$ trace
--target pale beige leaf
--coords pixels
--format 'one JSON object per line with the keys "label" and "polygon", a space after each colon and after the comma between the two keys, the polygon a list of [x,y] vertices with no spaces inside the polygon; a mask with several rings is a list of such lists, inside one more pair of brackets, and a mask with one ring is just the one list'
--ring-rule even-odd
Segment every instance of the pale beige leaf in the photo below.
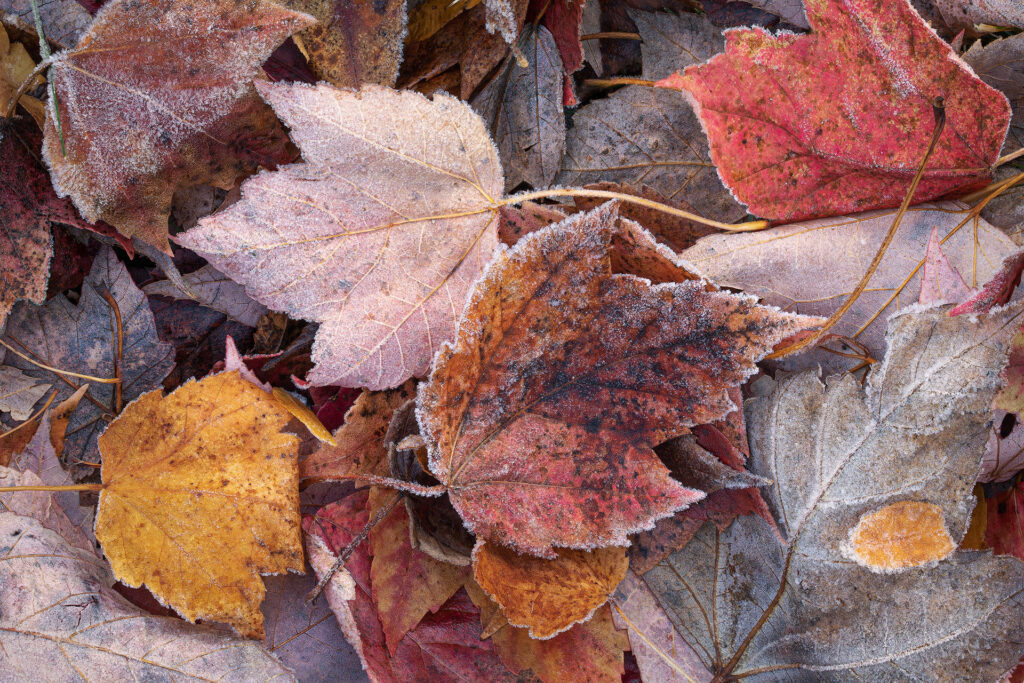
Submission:
{"label": "pale beige leaf", "polygon": [[0,679],[16,681],[102,681],[163,680],[201,681],[224,680],[294,681],[293,675],[259,644],[203,626],[195,626],[175,618],[153,616],[129,603],[111,588],[114,581],[106,562],[68,544],[63,538],[33,519],[4,512],[0,516]]}
{"label": "pale beige leaf", "polygon": [[312,355],[315,366],[306,379],[316,385],[338,384],[379,389],[397,386],[410,377],[425,375],[436,348],[451,337],[470,288],[497,244],[497,211],[492,204],[500,198],[503,184],[498,155],[481,122],[467,105],[443,93],[432,100],[416,93],[368,85],[359,91],[341,91],[327,85],[279,84],[258,87],[290,128],[306,162],[256,176],[243,185],[243,199],[230,208],[200,221],[200,226],[179,237],[180,242],[204,255],[219,270],[245,286],[252,297],[273,309],[321,323]]}
{"label": "pale beige leaf", "polygon": [[[702,239],[682,256],[718,285],[738,288],[761,297],[766,302],[800,313],[828,316],[847,299],[863,275],[894,218],[896,210],[884,210],[849,216],[801,222],[760,232],[713,235]],[[852,337],[868,347],[877,359],[883,356],[886,321],[895,312],[918,302],[921,286],[921,273],[931,233],[937,227],[943,253],[971,287],[982,285],[999,269],[1004,258],[1018,248],[1004,233],[980,219],[975,230],[973,221],[953,232],[957,225],[969,217],[959,204],[921,205],[908,210],[892,243],[866,289],[831,332]],[[818,350],[784,359],[786,369],[806,369],[820,365],[828,372],[851,367],[850,360]]]}
{"label": "pale beige leaf", "polygon": [[32,413],[32,408],[35,404],[47,391],[51,385],[39,382],[23,373],[19,369],[9,366],[0,366],[0,412],[8,412],[13,420],[20,421],[28,419]]}

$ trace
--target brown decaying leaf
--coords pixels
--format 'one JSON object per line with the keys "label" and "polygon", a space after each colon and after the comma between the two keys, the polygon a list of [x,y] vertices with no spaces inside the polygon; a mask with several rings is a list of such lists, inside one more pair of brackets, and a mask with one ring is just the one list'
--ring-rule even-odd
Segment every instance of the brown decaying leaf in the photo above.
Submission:
{"label": "brown decaying leaf", "polygon": [[7,513],[0,515],[0,609],[0,671],[13,680],[54,681],[86,680],[107,681],[134,680],[222,680],[226,678],[241,680],[294,681],[292,674],[261,645],[206,626],[194,626],[175,618],[152,616],[128,602],[111,588],[115,580],[105,562],[75,547],[34,519]]}
{"label": "brown decaying leaf", "polygon": [[[47,40],[60,48],[70,48],[76,44],[80,36],[93,20],[89,12],[74,0],[49,0],[37,3],[44,34]],[[17,28],[35,35],[35,25],[31,0],[0,0],[0,15],[3,15],[5,23],[13,23]]]}
{"label": "brown decaying leaf", "polygon": [[300,463],[300,477],[303,482],[329,480],[333,478],[346,478],[356,474],[371,474],[379,476],[390,476],[387,458],[388,453],[384,438],[396,410],[415,396],[415,382],[409,381],[396,389],[377,392],[364,391],[346,413],[344,423],[334,434],[336,446],[324,445]]}
{"label": "brown decaying leaf", "polygon": [[[855,288],[892,223],[896,211],[888,210],[803,222],[754,233],[709,236],[681,256],[718,285],[738,288],[762,298],[765,302],[798,312],[826,316],[836,310]],[[1004,233],[982,220],[972,220],[951,235],[952,230],[969,216],[960,204],[944,204],[918,206],[908,210],[893,241],[866,289],[831,332],[854,338],[868,347],[878,359],[883,354],[886,320],[895,312],[918,302],[921,285],[921,269],[932,230],[938,228],[942,251],[971,287],[983,284],[999,269],[1004,258],[1018,249]],[[819,365],[833,372],[851,365],[847,359],[819,350],[786,358],[782,362],[787,369],[806,369]]]}
{"label": "brown decaying leaf", "polygon": [[703,497],[673,481],[651,447],[684,431],[687,426],[715,420],[733,409],[727,390],[754,371],[754,361],[784,337],[818,322],[757,305],[749,298],[705,290],[700,282],[651,284],[649,280],[611,273],[609,251],[618,217],[613,203],[538,231],[521,240],[513,250],[501,250],[480,279],[460,321],[457,338],[436,356],[430,380],[419,389],[417,417],[429,448],[430,471],[443,485],[469,529],[483,539],[542,557],[555,558],[554,547],[588,548],[627,543],[627,536]]}
{"label": "brown decaying leaf", "polygon": [[1024,7],[1014,0],[932,0],[948,27],[953,31],[968,30],[973,30],[976,24],[984,24],[1000,27],[1024,28]]}
{"label": "brown decaying leaf", "polygon": [[[723,221],[736,221],[746,212],[722,185],[710,157],[706,139],[695,114],[684,98],[668,91],[638,86],[628,86],[603,99],[597,99],[579,109],[573,117],[573,126],[567,133],[566,150],[561,170],[555,180],[558,185],[583,185],[600,182],[611,182],[647,185],[671,202],[686,202],[703,216]],[[637,13],[638,27],[643,37],[643,79],[654,80],[668,76],[672,70],[707,59],[720,50],[723,43],[719,32],[705,19],[687,15]]]}
{"label": "brown decaying leaf", "polygon": [[[229,188],[240,174],[292,160],[285,134],[248,84],[259,73],[259,66],[289,34],[312,23],[312,17],[287,10],[266,0],[205,2],[113,0],[103,7],[76,47],[59,55],[48,73],[58,96],[47,112],[43,151],[58,195],[71,197],[81,214],[89,221],[105,220],[127,236],[134,236],[169,253],[167,219],[175,189],[206,183]],[[62,131],[58,134],[53,118],[57,106]]]}
{"label": "brown decaying leaf", "polygon": [[[24,355],[55,368],[103,378],[112,378],[119,366],[122,379],[122,399],[127,403],[160,384],[173,365],[173,347],[158,340],[152,315],[145,298],[111,248],[105,247],[100,250],[82,287],[76,306],[62,293],[39,307],[24,301],[16,305],[7,322],[3,340]],[[66,447],[62,456],[74,475],[84,476],[94,470],[75,466],[77,462],[97,463],[100,457],[95,445],[97,436],[116,413],[114,385],[92,382],[46,371],[7,350],[4,363],[20,368],[26,374],[51,383],[57,390],[57,401],[63,401],[85,385],[89,387],[83,401],[70,417]],[[116,315],[102,294],[109,291],[120,312],[123,332],[123,352],[119,359]]]}
{"label": "brown decaying leaf", "polygon": [[159,390],[143,395],[114,420],[100,438],[103,483],[96,523],[96,535],[119,580],[130,586],[146,585],[154,595],[190,620],[211,619],[232,624],[242,635],[263,637],[263,617],[259,610],[266,589],[259,575],[303,570],[298,497],[297,437],[279,432],[290,417],[276,400],[235,373],[224,373],[187,383],[164,398]]}
{"label": "brown decaying leaf", "polygon": [[160,295],[178,299],[192,299],[205,306],[223,313],[232,319],[250,327],[256,327],[260,317],[266,313],[267,309],[247,296],[243,288],[208,264],[197,270],[184,275],[183,279],[194,297],[178,288],[171,280],[163,280],[144,286],[143,291],[148,295]]}
{"label": "brown decaying leaf", "polygon": [[543,26],[527,28],[517,45],[529,64],[523,68],[514,56],[507,57],[501,71],[472,101],[473,109],[479,113],[493,133],[506,175],[504,188],[509,192],[525,182],[536,189],[545,189],[551,184],[560,167],[565,147],[566,126],[562,102],[563,67],[553,37]]}
{"label": "brown decaying leaf", "polygon": [[282,4],[292,10],[309,14],[317,20],[316,24],[304,29],[293,38],[308,59],[310,68],[319,80],[325,80],[339,87],[357,88],[364,83],[375,83],[389,86],[394,85],[402,57],[403,42],[406,32],[406,3],[402,0],[382,0],[371,2],[356,0],[286,0]]}
{"label": "brown decaying leaf", "polygon": [[972,492],[987,434],[987,421],[1010,337],[1024,315],[1024,305],[1015,304],[972,321],[948,315],[948,306],[902,313],[889,319],[889,352],[863,386],[848,374],[821,381],[814,370],[781,380],[771,394],[749,400],[745,406],[751,449],[750,469],[774,482],[763,490],[786,542],[779,541],[769,525],[754,517],[740,517],[723,533],[708,523],[688,545],[645,574],[644,579],[675,626],[687,639],[705,667],[720,676],[771,678],[777,670],[825,680],[883,680],[913,678],[928,680],[995,679],[1019,660],[1024,624],[1016,616],[1024,605],[1024,563],[983,552],[962,552],[922,566],[885,574],[849,561],[844,549],[860,519],[896,503],[921,503],[936,506],[952,540],[964,536],[975,500]]}
{"label": "brown decaying leaf", "polygon": [[503,206],[500,210],[499,237],[502,242],[509,246],[514,246],[516,242],[525,235],[551,224],[556,223],[564,219],[566,214],[559,208],[527,201],[517,206]]}
{"label": "brown decaying leaf", "polygon": [[216,268],[245,286],[252,297],[271,308],[321,323],[313,349],[314,368],[306,378],[314,385],[337,384],[375,389],[393,388],[413,376],[424,376],[437,347],[450,337],[470,287],[496,247],[497,209],[491,208],[503,190],[499,157],[479,119],[466,104],[442,94],[430,100],[416,93],[367,85],[355,92],[319,85],[260,85],[259,89],[289,126],[306,162],[254,177],[243,185],[243,199],[229,209],[202,220],[199,226],[176,239],[209,259]]}
{"label": "brown decaying leaf", "polygon": [[[394,654],[405,635],[417,625],[427,613],[435,613],[461,588],[469,574],[468,567],[459,567],[435,559],[413,548],[410,543],[410,519],[405,505],[395,505],[391,511],[369,534],[369,551],[373,557],[370,572],[373,600],[376,605],[389,653]],[[371,516],[397,494],[392,491],[375,487],[369,492],[368,511]]]}
{"label": "brown decaying leaf", "polygon": [[588,621],[599,606],[603,605],[625,575],[629,563],[625,547],[599,548],[589,551],[567,549],[559,551],[555,559],[546,559],[522,555],[497,545],[479,541],[473,551],[473,575],[478,584],[498,603],[510,625],[527,628],[531,637],[538,639],[549,639],[569,629],[575,624]]}

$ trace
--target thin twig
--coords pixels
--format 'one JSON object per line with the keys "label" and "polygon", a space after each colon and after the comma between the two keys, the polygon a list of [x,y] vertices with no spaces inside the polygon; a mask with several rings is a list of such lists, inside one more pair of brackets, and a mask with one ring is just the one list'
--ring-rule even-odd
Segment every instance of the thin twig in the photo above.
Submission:
{"label": "thin twig", "polygon": [[22,353],[1,339],[0,340],[0,345],[26,361],[37,367],[54,373],[58,375],[64,375],[105,384],[113,384],[120,383],[121,380],[117,378],[103,378],[86,375],[59,369],[36,361]]}
{"label": "thin twig", "polygon": [[0,434],[0,440],[3,439],[35,421],[48,409],[55,399],[58,392],[55,388],[43,406],[26,420],[12,428]]}
{"label": "thin twig", "polygon": [[746,232],[762,230],[768,227],[769,223],[763,220],[749,222],[738,224],[731,224],[715,221],[671,206],[632,195],[617,192],[576,188],[554,188],[550,189],[524,193],[505,198],[495,203],[494,206],[500,206],[520,203],[540,198],[564,196],[616,199],[628,203],[636,204],[705,225],[732,232]]}
{"label": "thin twig", "polygon": [[46,485],[35,485],[4,487],[0,487],[0,492],[39,491],[55,492],[72,491],[101,491],[105,488],[103,484],[75,484],[71,485],[56,485],[52,486]]}
{"label": "thin twig", "polygon": [[581,41],[601,39],[618,39],[643,40],[640,34],[631,32],[609,31],[582,35],[580,38]]}
{"label": "thin twig", "polygon": [[370,531],[385,518],[402,498],[402,494],[396,492],[390,501],[380,508],[376,512],[363,528],[341,552],[332,566],[321,578],[313,589],[306,597],[306,602],[311,603],[318,597],[337,571],[344,565],[359,545],[366,540]]}
{"label": "thin twig", "polygon": [[123,396],[122,367],[124,336],[122,318],[118,303],[106,286],[101,284],[98,291],[111,308],[114,314],[116,327],[116,345],[114,357],[114,371],[117,382],[114,388],[113,409],[115,415],[119,415],[123,407]]}
{"label": "thin twig", "polygon": [[585,79],[583,83],[597,87],[614,87],[622,85],[637,85],[649,87],[655,87],[655,82],[650,80],[628,77],[618,77],[620,78],[598,79]]}
{"label": "thin twig", "polygon": [[826,321],[816,332],[788,346],[769,354],[767,358],[771,359],[784,357],[797,352],[807,347],[816,345],[835,324],[846,314],[866,288],[876,271],[893,240],[925,170],[928,161],[936,146],[945,124],[945,110],[942,98],[937,98],[933,105],[935,120],[935,128],[928,147],[890,229],[884,238],[869,266],[856,287],[847,299]]}
{"label": "thin twig", "polygon": [[995,162],[994,167],[997,167],[1021,157],[1024,156],[1024,147],[1001,157]]}
{"label": "thin twig", "polygon": [[959,201],[970,203],[982,199],[988,198],[991,193],[996,192],[1001,192],[1024,180],[1024,171],[1003,180],[994,182],[982,189],[960,198]]}
{"label": "thin twig", "polygon": [[13,118],[18,102],[23,95],[27,92],[35,78],[48,68],[54,60],[52,56],[41,61],[21,84],[8,103],[2,117],[9,120]]}

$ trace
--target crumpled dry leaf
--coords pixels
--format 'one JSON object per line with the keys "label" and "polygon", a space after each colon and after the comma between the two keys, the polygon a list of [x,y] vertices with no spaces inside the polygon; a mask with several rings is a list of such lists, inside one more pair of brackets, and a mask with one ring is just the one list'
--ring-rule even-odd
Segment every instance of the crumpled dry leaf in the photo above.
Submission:
{"label": "crumpled dry leaf", "polygon": [[1010,109],[1003,95],[978,79],[904,0],[813,0],[807,8],[812,33],[801,36],[783,32],[776,37],[760,28],[727,32],[726,53],[660,82],[660,86],[687,90],[700,107],[701,120],[711,142],[711,155],[723,180],[754,215],[787,222],[899,206],[930,142],[936,125],[933,107],[937,97],[944,98],[945,126],[913,197],[916,204],[956,191],[979,189],[988,183],[1010,118]]}
{"label": "crumpled dry leaf", "polygon": [[115,581],[104,561],[75,547],[34,519],[7,513],[0,515],[0,605],[0,669],[7,679],[41,681],[99,680],[224,680],[294,680],[289,671],[259,644],[204,626],[195,626],[174,618],[153,616],[129,603],[110,587]]}
{"label": "crumpled dry leaf", "polygon": [[[803,313],[827,316],[839,307],[858,283],[891,225],[896,211],[887,210],[787,225],[761,232],[712,235],[681,255],[714,282],[758,295],[767,303]],[[882,356],[886,321],[891,314],[918,302],[921,284],[920,272],[932,230],[937,227],[945,256],[973,287],[986,282],[1000,267],[1004,258],[1018,249],[1004,233],[982,220],[967,223],[949,237],[952,230],[969,216],[959,204],[946,204],[918,206],[907,210],[895,238],[865,290],[831,332],[853,338],[867,346],[878,359]],[[779,361],[787,369],[809,369],[819,364],[829,372],[850,367],[849,360],[817,349]]]}
{"label": "crumpled dry leaf", "polygon": [[566,126],[562,100],[563,68],[553,36],[542,26],[526,29],[517,46],[529,63],[526,67],[520,66],[514,56],[507,57],[501,71],[472,101],[472,106],[482,117],[493,134],[506,173],[505,188],[509,192],[525,182],[537,189],[544,189],[550,186],[560,167],[565,147]]}
{"label": "crumpled dry leaf", "polygon": [[159,390],[143,395],[114,420],[100,438],[103,483],[96,522],[96,535],[119,580],[130,586],[146,585],[155,596],[190,620],[211,619],[232,624],[242,635],[263,637],[263,617],[258,608],[266,591],[259,573],[303,572],[298,495],[297,437],[280,432],[290,415],[276,400],[235,373],[223,373],[187,383],[164,398]]}
{"label": "crumpled dry leaf", "polygon": [[243,184],[243,198],[229,209],[202,220],[200,226],[178,237],[179,242],[203,255],[218,269],[245,286],[252,297],[275,310],[321,323],[311,357],[316,365],[307,378],[309,383],[385,389],[426,373],[436,348],[451,336],[465,297],[496,245],[497,210],[492,207],[504,187],[497,154],[481,122],[467,105],[443,94],[431,101],[416,93],[367,85],[355,92],[319,86],[277,84],[258,87],[289,125],[306,162],[256,176]]}
{"label": "crumpled dry leaf", "polygon": [[[248,83],[258,75],[260,65],[291,33],[312,23],[312,17],[287,10],[266,0],[243,4],[220,0],[195,4],[187,0],[114,0],[104,5],[75,48],[58,54],[49,74],[58,96],[47,112],[43,150],[57,194],[70,197],[87,221],[106,220],[125,236],[134,236],[169,253],[167,221],[174,192],[179,188],[203,184],[231,187],[239,175],[258,167],[291,161],[292,155],[283,131]],[[59,107],[60,135],[53,122],[54,106]]]}
{"label": "crumpled dry leaf", "polygon": [[[754,517],[739,517],[724,534],[708,523],[691,543],[647,573],[644,578],[678,631],[684,634],[705,667],[721,676],[772,677],[779,667],[820,680],[883,680],[913,678],[927,680],[994,680],[1019,659],[1024,625],[1016,616],[1023,605],[1024,565],[1014,559],[969,551],[901,571],[867,566],[849,535],[861,520],[897,504],[923,504],[937,508],[949,536],[956,541],[966,532],[974,502],[972,491],[987,434],[987,420],[1011,333],[1024,316],[1024,305],[1015,304],[971,322],[948,315],[948,307],[907,311],[890,319],[887,357],[869,376],[866,388],[849,375],[835,376],[822,383],[813,370],[782,379],[771,394],[749,400],[745,406],[751,449],[751,470],[774,481],[765,494],[787,542],[780,542],[768,524]],[[896,544],[888,549],[897,559],[906,548]]]}
{"label": "crumpled dry leaf", "polygon": [[337,446],[324,445],[300,463],[300,477],[302,481],[322,481],[346,477],[353,474],[372,474],[380,476],[389,476],[388,453],[384,438],[396,410],[416,395],[415,382],[409,381],[395,389],[377,392],[364,391],[346,413],[344,423],[334,434]]}
{"label": "crumpled dry leaf", "polygon": [[991,26],[1015,28],[1024,28],[1024,6],[1015,0],[932,0],[949,29],[954,31],[973,30],[976,24],[985,24]]}
{"label": "crumpled dry leaf", "polygon": [[[21,301],[9,316],[3,340],[24,355],[51,367],[97,377],[113,378],[116,365],[121,370],[123,402],[127,403],[159,385],[173,365],[173,347],[158,340],[152,315],[145,298],[111,248],[103,247],[95,259],[83,286],[76,306],[62,293],[38,307]],[[70,417],[65,449],[62,456],[74,475],[92,473],[93,469],[75,465],[76,461],[96,463],[100,460],[95,439],[115,414],[115,392],[112,384],[104,384],[56,374],[38,367],[7,350],[3,363],[20,368],[25,374],[52,383],[57,392],[57,401],[63,401],[88,383],[87,396]],[[123,331],[123,351],[119,359],[116,315],[102,294],[109,291],[120,312]]]}
{"label": "crumpled dry leaf", "polygon": [[9,413],[12,419],[18,421],[28,420],[32,413],[32,408],[41,397],[48,392],[50,384],[38,382],[36,379],[24,374],[18,369],[13,367],[0,365],[0,411]]}
{"label": "crumpled dry leaf", "polygon": [[183,280],[195,296],[194,299],[177,287],[169,280],[163,280],[144,286],[143,291],[148,295],[160,295],[178,299],[192,299],[205,306],[223,313],[236,321],[251,327],[256,327],[260,317],[267,312],[266,308],[253,300],[245,293],[244,288],[211,266],[207,265],[184,275]]}
{"label": "crumpled dry leaf", "polygon": [[[599,182],[614,182],[647,185],[671,201],[684,201],[704,216],[723,221],[735,221],[745,215],[745,211],[722,185],[709,155],[707,143],[696,115],[683,97],[664,89],[639,86],[627,86],[605,98],[595,100],[579,109],[573,116],[573,126],[567,133],[566,149],[561,170],[555,180],[558,185],[583,185]],[[723,43],[718,31],[705,20],[686,15],[636,13],[639,18],[638,27],[643,37],[643,79],[654,80],[670,76],[671,70],[661,71],[670,63],[676,68],[705,60],[720,50]]]}
{"label": "crumpled dry leaf", "polygon": [[589,551],[567,549],[559,551],[555,559],[546,559],[523,555],[494,544],[478,541],[473,553],[473,576],[482,589],[500,606],[503,614],[511,625],[527,628],[531,637],[546,640],[566,631],[576,624],[588,621],[599,607],[603,605],[625,575],[629,563],[625,547],[599,548]]}
{"label": "crumpled dry leaf", "polygon": [[429,450],[430,472],[443,484],[469,530],[483,539],[542,557],[555,558],[555,546],[584,549],[626,543],[626,536],[704,497],[676,483],[651,448],[691,426],[717,419],[734,408],[726,390],[754,371],[754,361],[785,337],[818,322],[757,305],[749,298],[707,290],[698,282],[654,284],[637,276],[612,274],[609,253],[618,218],[614,203],[534,232],[497,255],[478,282],[459,324],[456,341],[441,348],[429,379],[419,390],[417,416]]}
{"label": "crumpled dry leaf", "polygon": [[318,20],[316,24],[303,30],[293,38],[308,59],[310,67],[317,79],[327,81],[339,87],[357,88],[365,82],[391,86],[397,78],[407,23],[405,0],[382,0],[370,3],[358,0],[285,0],[282,4],[292,10],[309,14]]}

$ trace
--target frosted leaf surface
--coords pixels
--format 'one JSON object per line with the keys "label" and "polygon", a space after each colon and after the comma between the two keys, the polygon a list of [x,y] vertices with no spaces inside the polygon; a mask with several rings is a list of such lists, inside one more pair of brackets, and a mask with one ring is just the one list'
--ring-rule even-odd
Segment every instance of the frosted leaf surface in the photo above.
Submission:
{"label": "frosted leaf surface", "polygon": [[946,123],[914,195],[914,204],[987,185],[1010,119],[1010,109],[1003,95],[977,78],[905,0],[808,0],[806,9],[812,32],[804,36],[785,32],[774,35],[760,28],[728,30],[725,53],[659,82],[659,86],[686,90],[699,107],[701,121],[711,143],[711,155],[724,182],[755,215],[786,222],[899,206],[936,130],[934,105],[941,97]]}
{"label": "frosted leaf surface", "polygon": [[505,187],[509,192],[524,182],[537,189],[548,188],[559,169],[564,151],[566,130],[562,102],[563,68],[554,39],[549,31],[541,26],[524,32],[518,46],[530,64],[521,68],[513,56],[508,57],[501,73],[489,83],[473,101],[472,105],[493,132],[503,165],[507,172]]}
{"label": "frosted leaf surface", "polygon": [[342,91],[327,85],[260,85],[261,91],[289,127],[307,162],[260,174],[243,184],[243,199],[225,211],[203,219],[198,227],[178,237],[179,242],[205,256],[216,268],[244,286],[255,300],[292,316],[321,323],[311,357],[316,365],[306,378],[315,385],[339,385],[380,389],[397,386],[410,377],[425,375],[435,352],[452,334],[470,287],[497,246],[497,208],[503,185],[498,155],[479,117],[465,104],[443,93],[431,100],[417,93],[368,85],[359,91]]}
{"label": "frosted leaf surface", "polygon": [[751,449],[750,470],[774,482],[762,490],[788,545],[784,545],[767,523],[755,517],[740,517],[724,532],[707,523],[691,543],[645,574],[644,580],[708,669],[754,680],[995,680],[1019,659],[1024,625],[1017,616],[1024,603],[1024,566],[1018,560],[967,551],[894,573],[878,573],[847,560],[842,549],[862,517],[907,500],[937,511],[954,542],[964,536],[974,504],[973,489],[986,439],[989,412],[1010,337],[1024,317],[1024,306],[1017,303],[972,322],[948,315],[948,306],[904,313],[890,319],[887,357],[870,375],[866,388],[847,374],[821,381],[813,370],[782,379],[770,394],[748,400],[745,407]]}
{"label": "frosted leaf surface", "polygon": [[727,390],[754,371],[754,363],[784,337],[817,322],[756,304],[750,298],[706,290],[699,282],[652,284],[647,279],[611,273],[609,250],[618,217],[614,203],[528,234],[512,250],[501,250],[477,284],[459,324],[456,340],[438,353],[431,376],[418,395],[418,419],[429,450],[429,465],[469,529],[487,541],[550,559],[556,546],[586,549],[627,543],[626,537],[704,496],[674,481],[651,447],[696,425],[716,419],[734,409]]}
{"label": "frosted leaf surface", "polygon": [[[892,223],[896,211],[887,210],[793,224],[755,233],[714,235],[704,238],[681,256],[718,285],[738,288],[761,297],[765,302],[796,312],[826,316],[835,311],[855,288]],[[907,211],[893,241],[864,292],[831,332],[851,337],[866,345],[877,359],[883,355],[886,320],[896,312],[917,303],[921,292],[921,273],[931,233],[937,227],[943,251],[950,265],[964,275],[968,286],[976,287],[988,281],[1000,268],[1004,258],[1018,249],[1003,232],[979,219],[953,231],[968,215],[959,204],[920,205]],[[850,367],[849,360],[818,350],[783,359],[785,369],[808,369],[820,365],[830,372]]]}
{"label": "frosted leaf surface", "polygon": [[[146,299],[112,249],[108,247],[100,250],[82,286],[78,304],[73,304],[63,293],[38,306],[23,302],[16,305],[8,320],[3,340],[35,361],[57,368],[97,377],[114,378],[117,349],[117,330],[115,313],[101,293],[106,289],[117,304],[122,319],[123,351],[120,363],[123,401],[127,403],[160,384],[170,371],[174,361],[174,346],[158,340],[153,316]],[[84,384],[89,384],[88,393],[71,416],[68,425],[64,457],[69,461],[100,462],[95,440],[115,414],[113,385],[87,381],[71,377],[62,378],[5,350],[5,363],[18,368],[26,375],[51,383],[58,392],[55,402],[64,401]],[[71,470],[73,474],[93,473],[94,469],[80,466]]]}
{"label": "frosted leaf surface", "polygon": [[[46,40],[63,48],[74,46],[92,21],[92,16],[76,0],[38,0],[37,5]],[[35,34],[35,26],[31,0],[0,0],[0,15],[5,15],[5,23],[12,17],[16,18],[15,25]]]}
{"label": "frosted leaf surface", "polygon": [[242,172],[291,160],[286,138],[268,108],[259,99],[250,84],[271,52],[293,32],[313,22],[311,18],[262,0],[250,4],[221,0],[199,3],[182,0],[160,2],[117,0],[105,4],[75,48],[59,54],[49,72],[59,102],[63,144],[53,122],[53,102],[47,114],[43,151],[58,195],[71,197],[81,214],[89,221],[105,220],[127,236],[135,236],[168,252],[167,223],[173,193],[176,189],[207,183],[229,188]]}
{"label": "frosted leaf surface", "polygon": [[[264,306],[252,300],[245,292],[244,288],[208,264],[183,276],[184,281],[196,296],[194,300],[203,305],[218,311],[245,325],[256,328],[259,318],[268,311]],[[160,295],[178,299],[193,299],[168,280],[164,280],[147,285],[143,289],[147,295]]]}

